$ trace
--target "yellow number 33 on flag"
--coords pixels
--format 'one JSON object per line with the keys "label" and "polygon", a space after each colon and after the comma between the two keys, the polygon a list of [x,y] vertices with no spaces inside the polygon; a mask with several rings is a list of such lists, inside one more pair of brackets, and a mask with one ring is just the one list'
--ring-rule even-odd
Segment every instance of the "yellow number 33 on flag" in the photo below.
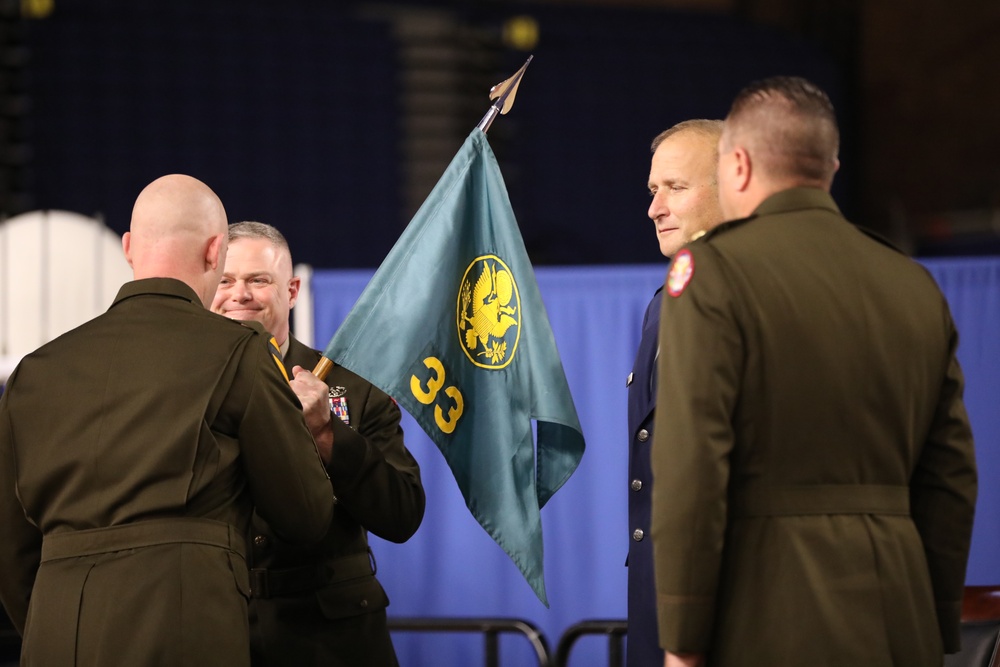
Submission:
{"label": "yellow number 33 on flag", "polygon": [[426,367],[433,372],[433,376],[427,380],[427,387],[425,391],[420,379],[416,375],[412,375],[410,381],[410,388],[413,395],[419,402],[425,405],[429,405],[434,402],[440,390],[444,388],[444,394],[454,402],[448,408],[447,420],[440,404],[435,404],[434,415],[435,422],[439,429],[445,433],[450,434],[454,431],[464,411],[464,399],[459,389],[454,386],[444,387],[446,381],[446,376],[444,367],[440,360],[435,357],[426,357],[423,362]]}

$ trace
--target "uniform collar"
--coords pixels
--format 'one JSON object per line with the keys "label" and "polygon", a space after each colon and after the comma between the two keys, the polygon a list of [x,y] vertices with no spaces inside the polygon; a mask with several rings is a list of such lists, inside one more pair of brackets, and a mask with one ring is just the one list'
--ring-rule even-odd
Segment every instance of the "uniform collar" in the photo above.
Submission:
{"label": "uniform collar", "polygon": [[153,295],[168,296],[183,299],[202,307],[201,301],[192,288],[182,281],[172,278],[148,278],[127,282],[121,287],[111,307],[122,301],[136,296]]}
{"label": "uniform collar", "polygon": [[825,209],[843,217],[838,207],[829,193],[819,188],[809,187],[795,187],[775,193],[760,203],[753,213],[754,216],[775,214],[807,209]]}

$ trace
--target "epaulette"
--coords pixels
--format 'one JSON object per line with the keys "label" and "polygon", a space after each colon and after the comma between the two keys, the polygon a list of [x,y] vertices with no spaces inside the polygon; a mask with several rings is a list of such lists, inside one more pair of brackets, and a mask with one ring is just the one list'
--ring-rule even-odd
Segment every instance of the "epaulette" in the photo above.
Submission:
{"label": "epaulette", "polygon": [[256,332],[263,335],[268,336],[270,335],[263,326],[260,322],[253,320],[231,320],[247,328],[250,328]]}
{"label": "epaulette", "polygon": [[870,238],[895,251],[905,255],[908,254],[884,236],[877,232],[861,225],[854,224],[855,227]]}
{"label": "epaulette", "polygon": [[290,382],[290,377],[283,363],[279,347],[275,339],[263,326],[260,322],[253,320],[246,320],[239,323],[247,327],[264,336],[267,341],[267,346],[271,356],[279,370],[286,380]]}
{"label": "epaulette", "polygon": [[692,242],[701,239],[706,240],[706,241],[723,232],[743,225],[756,217],[756,215],[752,215],[747,217],[733,220],[722,223],[705,232],[699,236],[696,234],[694,238],[691,239]]}
{"label": "epaulette", "polygon": [[672,258],[665,285],[667,294],[672,297],[677,298],[682,294],[690,282],[694,272],[694,261],[691,249],[696,244],[708,242],[718,234],[722,232],[742,225],[756,216],[752,215],[748,217],[725,222],[709,230],[702,230],[694,234],[685,246],[680,249]]}

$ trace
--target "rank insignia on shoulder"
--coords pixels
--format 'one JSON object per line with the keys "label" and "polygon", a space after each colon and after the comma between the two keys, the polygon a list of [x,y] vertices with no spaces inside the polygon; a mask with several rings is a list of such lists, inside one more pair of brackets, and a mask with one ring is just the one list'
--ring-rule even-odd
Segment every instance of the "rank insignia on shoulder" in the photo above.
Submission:
{"label": "rank insignia on shoulder", "polygon": [[329,394],[330,405],[332,413],[342,421],[346,425],[350,426],[350,420],[345,387],[330,387]]}
{"label": "rank insignia on shoulder", "polygon": [[667,291],[669,295],[676,298],[681,295],[693,277],[694,269],[694,263],[691,251],[685,248],[680,251],[675,255],[671,264],[666,283]]}

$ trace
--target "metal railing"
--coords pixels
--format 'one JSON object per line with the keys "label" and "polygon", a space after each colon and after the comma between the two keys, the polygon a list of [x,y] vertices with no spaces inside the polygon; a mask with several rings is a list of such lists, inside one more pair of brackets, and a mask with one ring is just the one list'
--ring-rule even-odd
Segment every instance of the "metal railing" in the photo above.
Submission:
{"label": "metal railing", "polygon": [[606,635],[608,639],[608,667],[621,667],[624,663],[624,639],[627,634],[627,620],[585,620],[571,626],[564,632],[557,645],[554,667],[568,667],[570,653],[575,642],[585,635]]}
{"label": "metal railing", "polygon": [[388,617],[388,624],[390,631],[401,632],[437,632],[444,633],[467,632],[477,632],[484,635],[485,647],[484,667],[500,667],[499,634],[504,633],[520,634],[528,640],[535,652],[539,667],[550,667],[551,663],[547,641],[544,636],[535,625],[526,620],[514,618],[453,618],[449,617],[435,618],[426,617],[412,618]]}

